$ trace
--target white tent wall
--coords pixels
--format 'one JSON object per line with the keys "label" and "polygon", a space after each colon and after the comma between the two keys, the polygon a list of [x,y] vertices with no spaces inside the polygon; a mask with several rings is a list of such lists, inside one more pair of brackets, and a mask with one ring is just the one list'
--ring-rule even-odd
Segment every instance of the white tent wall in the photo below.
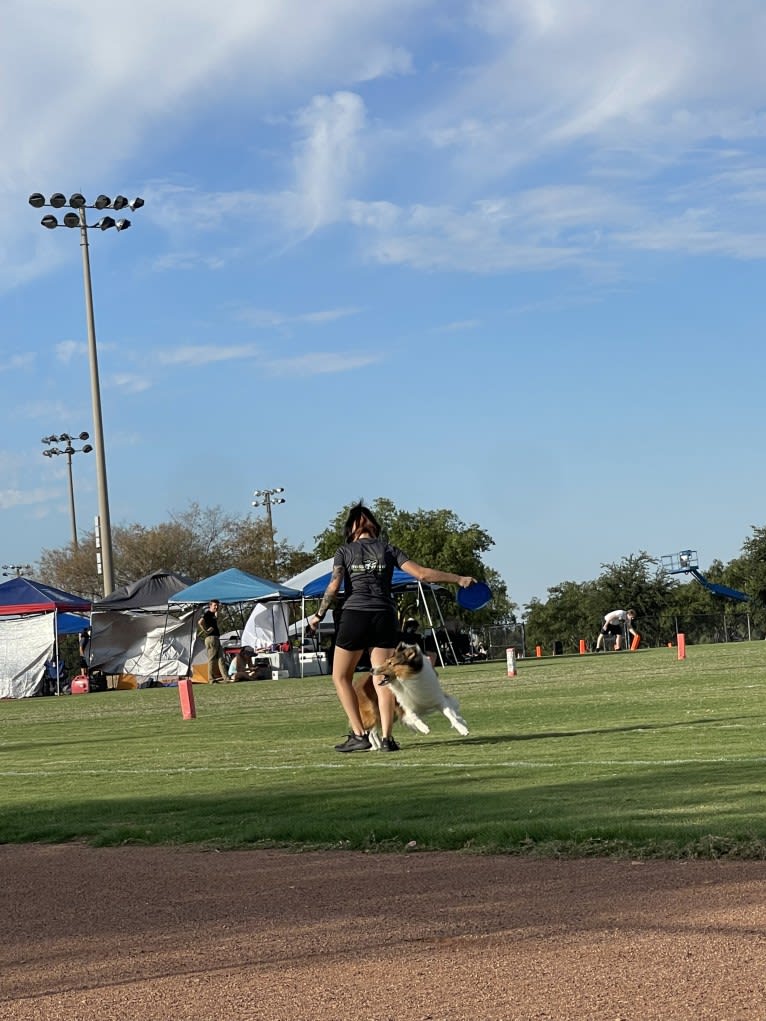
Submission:
{"label": "white tent wall", "polygon": [[281,602],[267,604],[257,603],[249,617],[242,632],[241,644],[249,646],[256,650],[269,649],[271,645],[278,645],[288,641],[287,606]]}
{"label": "white tent wall", "polygon": [[0,618],[0,698],[21,698],[33,696],[40,689],[46,661],[52,656],[56,642],[55,627],[55,612],[22,618]]}
{"label": "white tent wall", "polygon": [[[189,668],[189,635],[193,626],[193,610],[184,611],[179,617],[169,617],[164,613],[121,611],[93,612],[91,625],[93,655],[91,666],[99,668],[107,674],[121,676],[120,686],[132,687],[150,677],[157,679],[185,676]],[[192,655],[200,650],[194,648]]]}

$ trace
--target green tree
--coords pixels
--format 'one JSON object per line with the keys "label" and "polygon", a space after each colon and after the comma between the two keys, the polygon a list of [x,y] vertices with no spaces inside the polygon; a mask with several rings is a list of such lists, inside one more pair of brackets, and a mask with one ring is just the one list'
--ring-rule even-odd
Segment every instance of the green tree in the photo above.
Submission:
{"label": "green tree", "polygon": [[530,649],[538,645],[550,651],[556,642],[562,642],[564,652],[579,651],[579,639],[587,639],[594,634],[597,627],[596,607],[598,602],[593,582],[579,583],[567,581],[548,589],[548,599],[544,603],[534,599],[526,608],[526,634],[527,644]]}
{"label": "green tree", "polygon": [[644,551],[624,557],[618,563],[602,565],[602,572],[595,583],[595,591],[602,604],[601,615],[618,608],[636,610],[638,630],[645,645],[656,645],[661,639],[658,629],[658,622],[668,603],[668,596],[677,583],[659,565],[658,560]]}
{"label": "green tree", "polygon": [[[272,576],[271,536],[266,521],[259,518],[237,518],[223,512],[220,507],[203,508],[195,501],[184,511],[172,513],[169,521],[150,527],[136,523],[114,527],[112,532],[115,581],[117,587],[130,583],[156,570],[165,569],[187,576],[195,581],[233,567],[276,581]],[[40,560],[40,578],[50,584],[95,600],[103,595],[102,583],[97,571],[95,534],[91,532],[84,535],[76,551],[69,545],[59,549],[43,550]],[[313,556],[285,541],[275,542],[277,566],[282,578],[297,573],[313,562]]]}

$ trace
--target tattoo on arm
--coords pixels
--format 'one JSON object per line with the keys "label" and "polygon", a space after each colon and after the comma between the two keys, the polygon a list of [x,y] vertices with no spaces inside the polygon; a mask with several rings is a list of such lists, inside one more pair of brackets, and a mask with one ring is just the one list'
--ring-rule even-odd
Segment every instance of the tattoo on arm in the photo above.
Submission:
{"label": "tattoo on arm", "polygon": [[332,577],[323,595],[317,614],[318,616],[323,617],[333,602],[340,585],[342,579],[343,571],[341,567],[334,567]]}

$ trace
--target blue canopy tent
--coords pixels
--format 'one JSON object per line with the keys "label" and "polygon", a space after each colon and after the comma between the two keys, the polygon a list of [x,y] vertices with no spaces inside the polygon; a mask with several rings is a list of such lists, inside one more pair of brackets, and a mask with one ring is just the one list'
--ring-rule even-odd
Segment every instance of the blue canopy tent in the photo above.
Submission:
{"label": "blue canopy tent", "polygon": [[82,630],[90,626],[90,622],[89,618],[75,614],[69,613],[58,613],[56,622],[58,635],[66,635],[79,634]]}
{"label": "blue canopy tent", "polygon": [[[250,574],[235,568],[230,568],[194,584],[178,592],[169,598],[168,606],[178,605],[197,606],[204,605],[215,599],[226,605],[237,605],[272,601],[297,602],[301,601],[301,594],[298,589]],[[192,617],[192,632],[190,636],[190,650],[194,644],[194,626],[197,617],[195,613]]]}
{"label": "blue canopy tent", "polygon": [[[434,593],[440,586],[429,583],[423,583],[407,572],[396,567],[392,576],[392,589],[395,593],[412,590],[418,590],[419,600],[423,607],[431,629],[435,632],[434,619],[426,597],[426,591],[431,592],[434,609],[452,652],[455,663],[457,659],[442,613],[439,603]],[[304,600],[321,598],[332,576],[333,558],[328,558],[288,580],[285,584],[299,590]],[[442,666],[445,664],[439,642],[436,642],[436,651]],[[304,634],[307,624],[304,604],[301,623]]]}
{"label": "blue canopy tent", "polygon": [[168,602],[198,605],[217,599],[223,604],[233,604],[273,599],[296,600],[301,599],[301,592],[295,588],[258,577],[235,568],[229,568],[178,592],[169,598]]}

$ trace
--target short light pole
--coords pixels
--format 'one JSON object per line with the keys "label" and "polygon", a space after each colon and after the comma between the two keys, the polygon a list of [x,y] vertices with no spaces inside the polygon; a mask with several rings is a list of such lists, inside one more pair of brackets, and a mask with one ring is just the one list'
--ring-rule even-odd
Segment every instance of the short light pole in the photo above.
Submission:
{"label": "short light pole", "polygon": [[[42,452],[43,456],[50,457],[61,455],[66,455],[68,472],[70,512],[72,535],[72,545],[75,552],[78,548],[78,542],[72,464],[73,455],[78,452],[89,453],[94,449],[90,444],[86,443],[80,448],[73,447],[73,442],[89,440],[88,432],[82,432],[76,437],[66,433],[44,437],[41,442],[49,446]],[[63,449],[50,445],[50,444],[67,443]]]}
{"label": "short light pole", "polygon": [[8,577],[21,577],[23,572],[31,570],[31,565],[27,564],[2,564],[3,572],[3,576]]}
{"label": "short light pole", "polygon": [[277,504],[284,504],[287,500],[277,495],[284,492],[284,487],[277,487],[272,489],[260,490],[254,490],[253,496],[257,498],[252,503],[253,507],[265,507],[268,525],[271,550],[272,573],[275,575],[277,570],[276,559],[276,552],[275,535],[272,514],[272,505]]}
{"label": "short light pole", "polygon": [[127,207],[133,211],[145,205],[142,198],[128,199],[120,195],[112,199],[102,194],[90,205],[81,193],[73,193],[68,200],[63,193],[53,193],[48,201],[40,192],[29,196],[29,204],[35,208],[51,207],[58,210],[68,204],[73,211],[65,213],[61,224],[55,215],[49,214],[42,217],[41,224],[50,230],[59,227],[79,228],[82,254],[88,345],[98,497],[98,517],[97,542],[100,546],[99,570],[103,579],[104,596],[108,596],[114,589],[113,550],[109,506],[98,365],[89,252],[88,231],[92,229],[107,230],[114,227],[119,233],[131,226],[129,219],[116,219],[104,214],[96,223],[86,223],[86,209],[95,209],[100,213],[107,209],[118,211]]}

